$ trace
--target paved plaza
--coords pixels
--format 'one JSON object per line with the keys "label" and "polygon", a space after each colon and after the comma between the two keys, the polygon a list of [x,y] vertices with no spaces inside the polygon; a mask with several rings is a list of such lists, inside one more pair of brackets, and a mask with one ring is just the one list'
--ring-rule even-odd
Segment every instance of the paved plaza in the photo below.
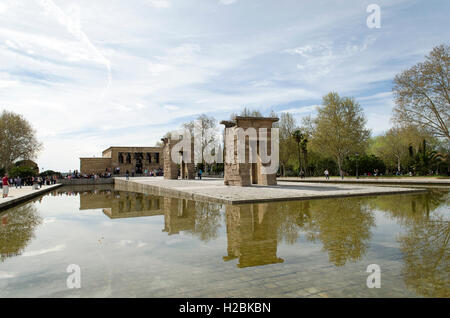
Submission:
{"label": "paved plaza", "polygon": [[26,201],[32,198],[47,192],[62,185],[60,184],[56,184],[54,185],[44,186],[37,190],[33,190],[31,186],[22,186],[22,188],[15,188],[15,186],[10,186],[9,190],[9,194],[7,198],[0,198],[0,210],[11,207],[15,205]]}
{"label": "paved plaza", "polygon": [[127,180],[124,178],[115,178],[115,188],[119,190],[170,196],[194,200],[230,204],[256,203],[263,202],[297,200],[352,196],[390,194],[422,192],[426,190],[416,188],[386,187],[367,185],[356,185],[309,183],[278,182],[278,185],[270,186],[263,186],[255,185],[248,187],[225,186],[223,179],[215,178],[209,178],[201,180],[166,180],[161,177],[140,177]]}

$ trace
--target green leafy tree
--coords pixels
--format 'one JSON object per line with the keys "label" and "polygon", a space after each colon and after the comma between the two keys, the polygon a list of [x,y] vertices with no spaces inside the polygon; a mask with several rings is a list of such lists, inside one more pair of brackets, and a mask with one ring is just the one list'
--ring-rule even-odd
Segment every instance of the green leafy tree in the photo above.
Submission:
{"label": "green leafy tree", "polygon": [[22,116],[8,111],[3,111],[0,117],[0,166],[5,168],[7,170],[11,167],[14,162],[21,159],[31,159],[35,157],[43,146],[36,138],[34,129],[31,126]]}
{"label": "green leafy tree", "polygon": [[[296,129],[293,133],[292,135],[297,145],[298,155],[299,172],[302,170],[306,171],[305,170],[307,163],[306,164],[307,158],[307,146],[308,140],[306,136],[302,131],[301,129]],[[304,161],[304,166],[302,163],[301,155],[303,155]]]}
{"label": "green leafy tree", "polygon": [[15,177],[26,178],[31,177],[36,175],[35,170],[29,167],[23,166],[14,166],[9,169],[9,172],[8,172],[11,177]]}
{"label": "green leafy tree", "polygon": [[349,156],[356,153],[364,153],[371,132],[365,127],[366,119],[360,105],[353,98],[345,97],[340,97],[336,92],[332,92],[323,97],[323,102],[322,106],[318,108],[318,114],[313,123],[314,134],[311,141],[316,151],[321,152],[326,155],[332,156],[336,159],[341,176],[343,176],[343,167],[344,159]]}

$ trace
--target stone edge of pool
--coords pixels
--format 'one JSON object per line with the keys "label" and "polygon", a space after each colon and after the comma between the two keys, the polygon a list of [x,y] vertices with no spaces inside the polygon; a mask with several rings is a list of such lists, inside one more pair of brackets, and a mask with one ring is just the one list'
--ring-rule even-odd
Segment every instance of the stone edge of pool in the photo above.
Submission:
{"label": "stone edge of pool", "polygon": [[55,189],[62,186],[62,184],[54,184],[56,185],[45,186],[45,187],[38,190],[31,190],[31,192],[29,192],[23,195],[9,199],[5,200],[7,201],[0,200],[0,213],[4,210],[15,206],[30,200],[31,199],[46,193]]}
{"label": "stone edge of pool", "polygon": [[[343,192],[324,194],[314,194],[290,195],[286,194],[278,196],[255,198],[247,199],[243,194],[241,198],[233,199],[229,199],[220,197],[221,193],[211,194],[201,194],[191,190],[196,187],[188,189],[181,189],[187,185],[180,182],[190,182],[182,180],[170,180],[174,182],[178,182],[177,187],[164,185],[164,183],[155,181],[147,183],[140,178],[126,180],[123,178],[114,178],[114,188],[118,190],[165,196],[200,201],[233,205],[238,204],[266,203],[270,202],[291,201],[335,198],[344,197],[369,196],[380,195],[407,194],[422,193],[427,191],[426,189],[414,188],[398,188],[374,186],[362,186],[357,190],[364,190],[358,192],[352,191]],[[247,187],[242,190],[251,189],[254,191],[268,191],[267,187]],[[225,189],[235,190],[237,187],[232,188],[224,186],[217,189],[223,193]],[[282,185],[281,185],[280,190],[283,190]]]}

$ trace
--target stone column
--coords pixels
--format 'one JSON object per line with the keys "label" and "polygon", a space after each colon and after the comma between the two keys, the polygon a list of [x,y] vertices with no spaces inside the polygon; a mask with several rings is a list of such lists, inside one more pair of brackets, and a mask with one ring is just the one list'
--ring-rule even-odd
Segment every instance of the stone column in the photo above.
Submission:
{"label": "stone column", "polygon": [[171,157],[171,153],[172,149],[176,143],[176,142],[169,138],[164,138],[160,140],[162,140],[164,144],[163,148],[164,168],[164,179],[178,179],[178,168],[177,163],[173,161]]}

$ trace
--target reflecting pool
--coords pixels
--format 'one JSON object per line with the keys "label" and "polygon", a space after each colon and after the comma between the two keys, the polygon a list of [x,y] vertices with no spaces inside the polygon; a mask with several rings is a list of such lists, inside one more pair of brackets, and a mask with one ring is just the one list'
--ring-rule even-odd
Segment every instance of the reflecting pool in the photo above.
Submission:
{"label": "reflecting pool", "polygon": [[[0,297],[450,297],[450,262],[449,258],[450,214],[448,189],[429,189],[427,193],[418,194],[362,197],[240,205],[224,205],[119,191],[108,188],[73,188],[65,187],[54,191],[28,203],[0,213]],[[69,276],[67,269],[73,263],[81,268],[81,289],[68,289],[66,282]],[[378,264],[381,270],[381,288],[367,288],[367,279],[370,274],[366,271],[369,264]]]}

